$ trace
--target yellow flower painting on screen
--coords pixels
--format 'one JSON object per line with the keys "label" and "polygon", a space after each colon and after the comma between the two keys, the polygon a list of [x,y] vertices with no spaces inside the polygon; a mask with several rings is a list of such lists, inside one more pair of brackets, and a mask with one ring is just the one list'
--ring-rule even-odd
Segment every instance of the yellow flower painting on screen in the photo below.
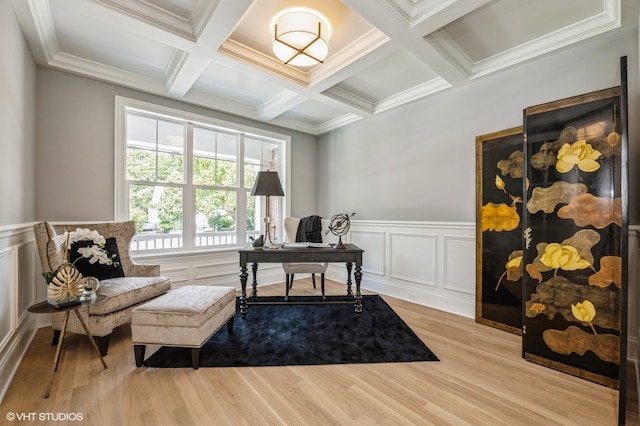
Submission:
{"label": "yellow flower painting on screen", "polygon": [[560,149],[557,155],[556,169],[561,173],[566,173],[572,170],[577,166],[579,170],[586,172],[595,172],[600,168],[600,164],[596,160],[602,155],[600,151],[593,149],[593,147],[584,140],[580,140],[571,144],[565,143]]}
{"label": "yellow flower painting on screen", "polygon": [[588,300],[584,300],[582,303],[571,304],[571,308],[573,316],[580,321],[588,323],[592,330],[595,336],[597,333],[592,323],[592,322],[596,315],[596,309],[592,302]]}
{"label": "yellow flower painting on screen", "polygon": [[557,275],[557,271],[560,269],[568,271],[572,271],[589,268],[592,264],[581,257],[576,248],[569,245],[564,245],[557,243],[551,243],[546,246],[543,254],[540,258],[540,261],[546,266],[555,270],[554,275]]}
{"label": "yellow flower painting on screen", "polygon": [[522,259],[523,261],[522,250],[516,252],[519,254],[509,260],[505,265],[505,272],[501,276],[495,288],[495,291],[498,291],[503,278],[510,273],[515,276],[511,277],[510,281],[515,281],[519,280],[522,276]]}

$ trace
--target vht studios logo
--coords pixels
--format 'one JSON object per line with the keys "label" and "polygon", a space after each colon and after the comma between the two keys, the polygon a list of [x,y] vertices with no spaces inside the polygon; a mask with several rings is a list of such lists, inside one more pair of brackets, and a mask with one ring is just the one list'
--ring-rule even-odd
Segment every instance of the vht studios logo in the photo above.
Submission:
{"label": "vht studios logo", "polygon": [[84,417],[82,413],[56,413],[46,412],[38,413],[34,412],[26,413],[20,413],[8,412],[5,417],[9,421],[56,421],[83,421]]}

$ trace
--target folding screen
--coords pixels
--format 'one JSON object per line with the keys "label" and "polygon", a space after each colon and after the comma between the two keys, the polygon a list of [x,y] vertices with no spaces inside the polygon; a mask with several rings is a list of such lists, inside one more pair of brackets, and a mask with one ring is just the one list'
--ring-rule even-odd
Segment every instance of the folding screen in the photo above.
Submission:
{"label": "folding screen", "polygon": [[627,239],[626,208],[626,168],[622,160],[626,153],[626,136],[621,113],[621,87],[617,87],[525,109],[524,113],[525,155],[524,177],[528,187],[524,194],[523,287],[524,291],[523,354],[526,359],[618,389],[621,363],[627,345],[623,321],[626,316],[626,255]]}
{"label": "folding screen", "polygon": [[476,321],[481,323],[517,334],[522,333],[522,229],[523,153],[523,131],[522,126],[476,137],[476,207],[477,211],[476,238]]}

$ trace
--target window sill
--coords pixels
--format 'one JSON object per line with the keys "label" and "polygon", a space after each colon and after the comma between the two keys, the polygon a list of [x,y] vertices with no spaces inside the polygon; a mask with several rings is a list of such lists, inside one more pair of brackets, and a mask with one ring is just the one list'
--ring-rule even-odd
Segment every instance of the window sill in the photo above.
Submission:
{"label": "window sill", "polygon": [[220,248],[211,248],[193,249],[158,251],[149,251],[141,252],[131,251],[130,256],[134,262],[144,261],[144,259],[160,259],[165,258],[188,257],[193,257],[206,255],[234,253],[240,249],[248,245],[238,245],[236,246],[227,246]]}

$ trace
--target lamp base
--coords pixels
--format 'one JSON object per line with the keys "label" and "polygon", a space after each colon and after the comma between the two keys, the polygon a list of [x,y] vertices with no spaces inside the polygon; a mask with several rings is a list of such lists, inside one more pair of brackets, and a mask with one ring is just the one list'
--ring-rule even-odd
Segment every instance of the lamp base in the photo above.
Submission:
{"label": "lamp base", "polygon": [[[275,243],[274,239],[275,241],[276,225],[270,226],[270,217],[265,217],[265,219],[264,219],[267,231],[267,242],[264,246],[264,248],[273,249],[277,249],[280,247]],[[274,238],[272,240],[271,235],[271,229],[273,229]]]}

